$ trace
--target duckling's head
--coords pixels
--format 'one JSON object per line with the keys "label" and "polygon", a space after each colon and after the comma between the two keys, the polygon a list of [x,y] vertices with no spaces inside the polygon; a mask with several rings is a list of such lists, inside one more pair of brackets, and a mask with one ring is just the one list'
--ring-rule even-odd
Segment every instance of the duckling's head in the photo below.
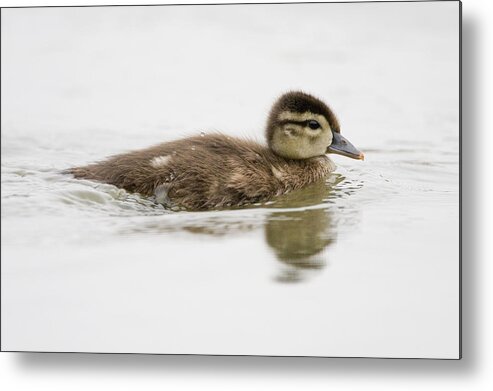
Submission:
{"label": "duckling's head", "polygon": [[266,134],[269,147],[278,155],[290,159],[306,159],[324,155],[328,153],[335,153],[356,159],[363,159],[364,155],[340,134],[340,127],[336,116],[326,104],[314,96],[298,91],[292,91],[281,96],[272,107],[267,123]]}

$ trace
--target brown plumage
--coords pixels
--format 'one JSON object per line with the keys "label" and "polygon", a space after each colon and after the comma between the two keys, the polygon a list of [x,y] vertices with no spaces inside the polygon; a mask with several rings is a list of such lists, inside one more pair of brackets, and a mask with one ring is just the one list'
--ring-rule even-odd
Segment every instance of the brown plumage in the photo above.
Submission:
{"label": "brown plumage", "polygon": [[[118,155],[101,162],[66,170],[77,178],[93,180],[111,184],[147,196],[155,196],[157,201],[168,207],[174,206],[197,210],[235,206],[266,201],[274,197],[322,180],[336,167],[325,154],[332,141],[333,132],[339,132],[339,126],[332,111],[322,102],[310,95],[299,92],[291,92],[282,96],[274,105],[268,120],[267,129],[268,146],[218,133],[196,136],[157,145],[146,149]],[[309,122],[312,117],[320,126],[316,129]]]}

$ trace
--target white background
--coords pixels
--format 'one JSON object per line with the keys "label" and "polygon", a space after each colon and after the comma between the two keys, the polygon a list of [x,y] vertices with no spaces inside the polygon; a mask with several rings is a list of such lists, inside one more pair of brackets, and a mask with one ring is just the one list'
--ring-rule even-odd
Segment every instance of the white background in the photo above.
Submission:
{"label": "white background", "polygon": [[[485,389],[492,378],[491,335],[487,330],[491,330],[491,284],[488,278],[492,268],[487,255],[491,212],[486,203],[493,198],[490,185],[485,185],[490,177],[487,172],[490,159],[491,117],[486,115],[491,105],[487,95],[491,94],[491,28],[491,8],[487,1],[465,0],[463,7],[463,86],[464,117],[463,122],[463,250],[463,361],[315,359],[232,357],[196,357],[24,354],[4,353],[0,355],[0,383],[3,389],[106,389],[111,388],[126,389],[135,388],[144,389],[169,387],[173,389],[199,388],[203,389],[272,388],[295,389],[303,388],[394,389],[418,388],[423,389]],[[82,4],[82,1],[0,1],[1,6],[18,5],[59,5]],[[137,4],[136,0],[118,3]],[[94,1],[90,4],[111,3]]]}

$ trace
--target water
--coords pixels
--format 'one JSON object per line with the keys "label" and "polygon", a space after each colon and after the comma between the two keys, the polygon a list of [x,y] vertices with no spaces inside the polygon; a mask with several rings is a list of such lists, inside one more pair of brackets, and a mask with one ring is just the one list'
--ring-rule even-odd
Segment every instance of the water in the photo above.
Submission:
{"label": "water", "polygon": [[[287,6],[239,7],[117,8],[2,11],[2,143],[1,147],[2,299],[2,348],[20,350],[350,356],[457,357],[458,345],[458,220],[459,184],[457,3],[440,3],[317,5],[299,7]],[[170,211],[148,199],[109,185],[76,180],[60,173],[63,169],[186,135],[216,130],[262,140],[265,117],[274,98],[288,88],[302,88],[327,100],[341,119],[343,134],[367,156],[363,163],[336,156],[337,171],[323,183],[251,207],[205,212]],[[299,18],[309,21],[302,30],[290,29]]]}

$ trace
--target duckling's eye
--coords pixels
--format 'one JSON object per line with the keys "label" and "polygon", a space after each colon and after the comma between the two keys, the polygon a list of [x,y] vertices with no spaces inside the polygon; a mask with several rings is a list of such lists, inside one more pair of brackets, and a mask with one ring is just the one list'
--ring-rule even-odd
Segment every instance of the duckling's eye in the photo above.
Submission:
{"label": "duckling's eye", "polygon": [[316,121],[314,120],[310,120],[308,123],[309,128],[313,130],[315,130],[319,128],[320,128],[320,124]]}

